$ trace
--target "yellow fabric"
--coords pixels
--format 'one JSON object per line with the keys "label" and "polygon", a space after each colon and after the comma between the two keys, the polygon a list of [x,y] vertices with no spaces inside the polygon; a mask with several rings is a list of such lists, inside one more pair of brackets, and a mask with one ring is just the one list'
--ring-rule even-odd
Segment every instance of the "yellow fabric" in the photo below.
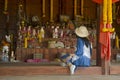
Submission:
{"label": "yellow fabric", "polygon": [[29,39],[25,38],[24,43],[24,48],[27,48],[28,42],[27,44],[27,40]]}
{"label": "yellow fabric", "polygon": [[116,48],[119,49],[119,39],[117,34],[116,36],[116,42],[115,40],[116,44]]}

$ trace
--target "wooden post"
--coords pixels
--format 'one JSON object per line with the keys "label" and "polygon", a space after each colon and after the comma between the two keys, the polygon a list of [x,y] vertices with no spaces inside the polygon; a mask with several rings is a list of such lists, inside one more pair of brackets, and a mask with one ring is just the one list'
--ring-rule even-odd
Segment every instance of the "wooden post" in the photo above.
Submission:
{"label": "wooden post", "polygon": [[101,46],[99,42],[100,37],[100,21],[102,20],[102,7],[103,9],[102,5],[97,5],[97,17],[98,21],[97,21],[99,24],[97,24],[99,27],[97,27],[97,46],[96,44],[97,48],[97,56],[96,54],[97,59],[96,62],[97,66],[101,66],[102,68],[102,74],[105,75],[109,75],[110,74],[109,69],[110,71],[110,61],[107,61],[104,56],[104,59],[101,59]]}
{"label": "wooden post", "polygon": [[101,66],[101,46],[99,42],[100,36],[100,22],[102,14],[101,10],[102,12],[102,6],[98,4],[97,7],[97,16],[96,14],[97,18],[97,26],[99,27],[96,27],[97,31],[96,37],[97,35],[97,40],[96,47],[97,45],[96,50],[96,64],[97,66]]}
{"label": "wooden post", "polygon": [[110,60],[106,60],[105,58],[103,59],[102,60],[102,74],[105,75],[109,75],[110,73]]}

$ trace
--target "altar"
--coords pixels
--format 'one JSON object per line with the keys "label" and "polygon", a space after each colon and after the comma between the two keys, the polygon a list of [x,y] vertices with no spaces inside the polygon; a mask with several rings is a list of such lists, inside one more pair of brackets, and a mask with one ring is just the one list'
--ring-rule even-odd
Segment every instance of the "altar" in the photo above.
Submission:
{"label": "altar", "polygon": [[[44,49],[38,48],[17,48],[16,51],[16,60],[22,61],[26,61],[28,59],[33,59],[33,55],[37,53],[38,54],[42,54],[43,55],[42,59],[45,59],[49,61],[56,61],[54,60],[59,57],[56,56],[60,53],[61,53],[65,51],[66,53],[70,53],[70,54],[74,53],[74,48],[67,49],[63,48],[60,49],[56,48],[42,48]],[[96,49],[93,49],[92,60],[96,60]]]}

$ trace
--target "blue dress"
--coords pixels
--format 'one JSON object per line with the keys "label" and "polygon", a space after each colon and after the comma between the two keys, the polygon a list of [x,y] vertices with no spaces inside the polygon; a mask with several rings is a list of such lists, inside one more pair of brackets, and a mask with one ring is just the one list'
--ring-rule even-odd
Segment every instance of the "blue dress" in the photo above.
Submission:
{"label": "blue dress", "polygon": [[92,64],[90,62],[92,51],[92,49],[90,43],[88,43],[88,48],[85,44],[85,42],[82,38],[78,37],[77,42],[77,47],[76,45],[77,51],[76,49],[75,55],[72,60],[72,63],[77,67],[88,67]]}

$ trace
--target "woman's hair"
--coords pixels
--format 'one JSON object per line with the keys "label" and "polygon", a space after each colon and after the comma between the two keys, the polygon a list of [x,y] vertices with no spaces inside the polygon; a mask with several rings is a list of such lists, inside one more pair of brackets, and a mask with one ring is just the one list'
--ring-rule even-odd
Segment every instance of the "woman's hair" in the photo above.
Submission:
{"label": "woman's hair", "polygon": [[88,47],[90,44],[89,40],[87,39],[89,38],[83,37],[85,38],[80,38],[84,40],[82,41],[84,41],[86,46]]}

